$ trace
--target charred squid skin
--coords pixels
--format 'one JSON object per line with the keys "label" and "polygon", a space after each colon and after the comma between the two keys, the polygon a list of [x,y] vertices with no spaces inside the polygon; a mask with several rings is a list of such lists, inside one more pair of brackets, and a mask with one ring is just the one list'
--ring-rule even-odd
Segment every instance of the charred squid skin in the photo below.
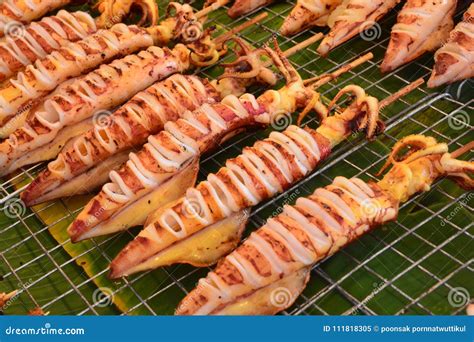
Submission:
{"label": "charred squid skin", "polygon": [[85,73],[103,63],[119,57],[153,45],[153,39],[145,30],[135,26],[129,26],[122,24],[117,24],[109,30],[101,30],[80,41],[68,44],[55,51],[43,59],[37,61],[32,65],[27,66],[23,72],[18,73],[16,79],[10,79],[0,90],[0,122],[5,126],[16,114],[21,112],[51,92],[60,84],[68,79]]}
{"label": "charred squid skin", "polygon": [[55,50],[68,43],[77,41],[97,31],[97,28],[94,20],[88,13],[80,11],[71,13],[61,9],[57,15],[43,18],[41,21],[32,23],[17,35],[7,36],[4,41],[0,41],[0,82],[14,75],[28,65],[33,63],[38,59],[42,59]]}
{"label": "charred squid skin", "polygon": [[401,0],[377,0],[373,1],[363,0],[345,0],[329,15],[328,24],[330,28],[329,32],[322,41],[317,50],[317,52],[323,56],[327,56],[331,50],[352,38],[363,31],[368,29],[398,4]]}
{"label": "charred squid skin", "polygon": [[[131,205],[146,194],[155,191],[163,181],[171,177],[177,178],[176,174],[188,160],[199,157],[203,152],[207,151],[222,139],[244,126],[263,124],[267,125],[280,117],[283,112],[287,116],[298,108],[313,108],[324,117],[327,110],[319,100],[318,94],[310,87],[305,86],[299,76],[286,59],[282,57],[282,53],[277,47],[277,52],[270,50],[269,55],[285,76],[288,85],[277,91],[269,90],[257,98],[250,94],[245,94],[238,98],[232,95],[227,96],[219,103],[212,105],[205,105],[193,113],[189,113],[175,123],[170,122],[165,125],[165,131],[149,138],[149,143],[136,155],[132,154],[128,163],[130,167],[119,172],[111,172],[111,182],[105,185],[102,190],[83,210],[71,226],[71,233],[75,224],[82,227],[86,221],[93,227],[107,221],[106,227],[111,225],[110,217],[116,213]],[[321,151],[311,151],[320,140],[324,141],[322,137],[311,138],[311,133],[303,130],[299,133],[306,138],[298,139],[298,134],[291,130],[276,137],[277,142],[268,143],[270,149],[274,143],[285,145],[291,138],[295,138],[291,148],[301,149],[296,156],[290,157],[292,168],[299,172],[295,177],[305,174],[311,169],[319,158],[324,158],[327,152],[323,147]],[[361,124],[372,122],[374,115],[371,101],[359,91],[358,98],[362,106],[367,105],[370,119],[361,118]],[[346,127],[345,123],[337,122],[347,120],[346,115],[339,119],[330,119],[329,125],[335,125],[339,129]],[[263,151],[271,157],[264,156],[260,164],[268,163],[273,168],[272,151]],[[292,154],[281,145],[280,157]],[[177,237],[170,234],[165,245]],[[102,235],[112,233],[112,229],[104,229]],[[100,215],[94,214],[93,208],[100,208]],[[150,250],[149,254],[151,258],[158,251]],[[273,194],[282,187],[272,188]],[[97,229],[94,234],[101,235],[101,230]],[[227,178],[221,181],[231,185]],[[260,152],[256,151],[254,160]],[[279,173],[279,178],[286,177]],[[305,152],[310,154],[304,158]],[[249,199],[247,206],[252,203]],[[76,237],[76,241],[82,238]]]}
{"label": "charred squid skin", "polygon": [[[7,139],[0,143],[0,158],[1,162],[0,173],[10,172],[19,167],[15,162],[22,158],[25,153],[38,153],[37,149],[55,140],[65,127],[72,126],[88,118],[93,118],[96,130],[102,127],[107,128],[112,122],[112,114],[109,110],[121,104],[135,94],[157,81],[177,72],[181,72],[189,68],[188,56],[189,51],[185,46],[178,44],[173,50],[153,46],[136,54],[127,56],[122,59],[118,59],[109,64],[103,64],[97,69],[84,76],[76,79],[70,84],[65,87],[60,87],[49,97],[32,111],[24,124],[11,133]],[[129,104],[128,108],[131,112],[138,104]],[[136,78],[137,72],[145,72],[142,78]]]}
{"label": "charred squid skin", "polygon": [[[239,298],[247,296],[275,282],[315,263],[332,254],[364,233],[380,224],[395,219],[397,212],[397,204],[374,183],[368,184],[359,179],[348,179],[338,176],[332,185],[321,189],[307,198],[299,198],[294,206],[285,205],[280,215],[268,220],[266,224],[255,232],[239,247],[220,262],[214,271],[199,281],[199,285],[181,302],[176,311],[176,315],[197,315],[218,314],[223,308]],[[378,208],[370,216],[365,213],[366,210],[361,203]],[[280,307],[277,311],[284,310],[286,307]]]}
{"label": "charred squid skin", "polygon": [[[474,173],[474,163],[455,159],[448,151],[447,145],[425,136],[413,135],[403,139],[395,146],[386,166],[393,165],[390,171],[377,183],[364,181],[357,178],[336,177],[331,185],[317,189],[311,196],[299,198],[294,206],[285,205],[281,214],[268,220],[266,224],[256,231],[233,252],[221,260],[215,269],[207,277],[200,280],[197,287],[187,295],[177,308],[176,315],[201,315],[225,313],[226,307],[245,298],[249,298],[254,294],[303,269],[314,266],[317,262],[341,249],[355,239],[378,226],[397,219],[399,205],[417,193],[427,191],[436,180],[446,176],[454,179],[467,190],[474,189],[474,183],[468,175]],[[253,314],[262,314],[267,308],[255,302]],[[410,152],[401,158],[397,154],[408,146],[411,146]],[[290,304],[278,307],[275,312],[285,310]]]}
{"label": "charred squid skin", "polygon": [[448,41],[439,49],[435,52],[435,64],[430,78],[427,85],[432,88],[440,86],[447,83],[451,83],[470,78],[474,76],[474,4],[471,4],[464,14],[463,19],[454,29],[449,35]]}
{"label": "charred squid skin", "polygon": [[[79,215],[72,225],[70,231],[75,231],[75,226],[83,226],[83,221],[88,222],[89,229],[99,222],[107,219],[124,207],[131,204],[139,198],[152,191],[165,181],[172,177],[202,153],[216,147],[221,139],[231,132],[241,127],[260,124],[253,119],[265,110],[257,105],[254,99],[239,106],[236,105],[238,98],[230,94],[223,103],[205,104],[193,112],[188,112],[181,118],[174,122],[166,123],[163,131],[149,137],[147,142],[139,153],[132,153],[128,162],[121,169],[111,173],[111,182],[106,184],[98,195],[94,197]],[[100,215],[93,215],[94,211],[100,212]]]}
{"label": "charred squid skin", "polygon": [[290,13],[285,19],[280,29],[281,34],[287,36],[294,35],[304,30],[313,26],[326,26],[329,15],[334,9],[342,3],[342,0],[298,0],[295,6]]}
{"label": "charred squid skin", "polygon": [[[134,255],[136,250],[142,250],[139,246],[147,239],[146,245],[154,247],[148,249],[146,254],[150,259],[172,244],[176,244],[185,240],[199,231],[244,209],[251,207],[284,191],[309,174],[331,153],[332,148],[352,134],[354,125],[355,131],[366,130],[369,137],[374,136],[378,122],[378,100],[366,94],[362,88],[352,85],[340,91],[335,99],[352,90],[356,95],[355,101],[339,114],[324,118],[320,127],[315,130],[307,127],[290,126],[282,132],[272,132],[267,139],[255,143],[253,147],[244,148],[243,153],[239,156],[226,162],[226,166],[208,176],[206,181],[199,183],[196,187],[188,189],[185,196],[173,206],[159,211],[138,235],[141,239],[136,239],[129,243],[130,247],[121,252],[112,262],[111,269],[113,275],[119,275],[118,269],[124,269],[122,263],[133,264],[132,259],[137,265],[143,260],[144,252]],[[267,96],[275,93],[268,93],[260,96],[259,101],[270,104],[275,103]],[[193,215],[188,214],[191,209]]]}
{"label": "charred squid skin", "polygon": [[[241,94],[249,84],[257,82],[271,84],[276,83],[276,76],[266,67],[266,61],[260,59],[261,50],[252,48],[240,39],[232,39],[242,48],[237,51],[238,59],[233,63],[226,64],[224,78],[210,82],[206,79],[176,75],[165,81],[153,85],[136,95],[118,110],[106,117],[106,123],[96,125],[88,131],[77,136],[74,142],[63,148],[57,159],[48,165],[51,172],[41,172],[37,178],[24,192],[24,200],[30,205],[41,202],[42,198],[53,198],[47,193],[53,191],[58,194],[64,194],[56,189],[119,151],[145,143],[148,136],[159,132],[167,121],[174,121],[186,114],[187,110],[193,110],[206,103],[214,103],[220,100],[227,94]],[[69,96],[75,92],[65,90],[52,98],[58,101],[45,101],[52,112],[59,114],[53,117],[57,122],[48,121],[43,125],[44,115],[40,116],[42,120],[28,121],[25,128],[21,128],[7,140],[0,144],[0,158],[4,160],[4,170],[10,171],[15,167],[23,165],[30,159],[39,157],[21,157],[15,160],[15,156],[21,156],[25,150],[37,154],[41,149],[34,150],[35,146],[41,146],[49,139],[53,139],[57,131],[58,139],[65,125],[73,125],[76,118],[86,116],[105,108],[104,104],[110,107],[111,100],[120,94],[105,83],[119,84],[118,80],[126,77],[128,68],[133,79],[133,64],[128,63],[127,68],[118,77],[106,79],[90,101],[85,101],[84,96]],[[191,57],[195,52],[179,44],[172,50],[164,49],[158,60],[154,61],[141,58],[139,62],[146,64],[141,69],[152,68],[156,79],[171,73],[185,70],[196,60]],[[215,46],[204,37],[203,52],[200,56],[203,60],[214,52]],[[126,82],[128,87],[134,84],[134,80]],[[39,116],[42,111],[36,110],[34,117]],[[245,71],[241,70],[242,64],[246,66]],[[91,91],[81,91],[82,95]],[[162,51],[159,47],[152,47],[157,50]]]}
{"label": "charred squid skin", "polygon": [[[154,114],[160,121],[155,122],[162,127],[164,120],[175,120],[180,112],[195,108],[204,102],[217,100],[216,85],[208,85],[207,81],[191,82],[194,78],[180,82],[173,82],[171,89],[166,90],[167,86],[152,88],[153,83],[167,77],[172,74],[186,71],[193,67],[214,64],[222,52],[209,35],[210,31],[205,31],[198,40],[187,45],[177,44],[173,49],[150,46],[147,50],[115,60],[109,64],[104,64],[87,75],[70,80],[62,84],[51,94],[31,109],[25,122],[25,114],[19,115],[0,130],[1,134],[9,134],[8,138],[0,144],[0,174],[9,173],[22,166],[27,165],[29,161],[37,162],[57,157],[41,150],[48,144],[54,146],[55,151],[61,148],[60,135],[67,128],[78,124],[82,121],[92,117],[96,121],[93,128],[96,139],[87,145],[80,147],[94,148],[93,144],[104,146],[106,151],[114,154],[122,140],[110,141],[108,136],[112,129],[123,131],[121,136],[115,137],[125,139],[124,143],[139,144],[139,140],[147,138],[144,129],[154,133],[161,128],[146,122],[147,111],[154,111],[148,108],[154,105],[158,106]],[[91,154],[89,149],[80,151],[76,148],[77,156],[87,168],[93,167],[93,163],[107,157],[107,153],[92,160],[83,154]],[[109,111],[127,100],[135,94],[136,98],[126,105],[126,112],[114,115]],[[136,140],[130,141],[127,137],[134,128],[139,129]],[[170,113],[170,117],[166,119],[166,98],[172,102],[168,105],[175,108]],[[187,106],[190,99],[194,101],[192,107]],[[137,78],[136,73],[144,73],[143,77]],[[101,129],[111,123],[114,127]],[[73,173],[62,180],[78,175]],[[40,189],[40,183],[36,182],[34,186]],[[150,87],[151,94],[146,92],[146,87]],[[35,154],[26,158],[25,153]],[[137,120],[138,126],[130,125]],[[35,193],[37,198],[44,192]],[[175,93],[179,98],[172,99]],[[141,106],[147,107],[144,113]],[[190,92],[190,97],[184,93]]]}
{"label": "charred squid skin", "polygon": [[[175,175],[190,160],[197,158],[204,152],[216,147],[219,142],[237,129],[254,125],[268,124],[283,112],[290,113],[302,106],[306,106],[310,98],[314,97],[314,92],[308,90],[294,71],[285,69],[290,67],[288,62],[284,62],[272,50],[271,55],[278,68],[283,68],[288,85],[278,91],[268,90],[257,99],[252,94],[245,94],[239,97],[228,95],[220,103],[204,105],[194,112],[188,112],[180,119],[175,122],[169,122],[164,126],[165,130],[156,135],[150,137],[149,141],[139,153],[131,155],[127,167],[110,174],[112,182],[105,184],[100,194],[92,200],[99,201],[102,215],[99,220],[92,214],[88,205],[79,215],[77,221],[92,222],[92,227],[104,219],[108,219],[116,211],[131,204],[137,199],[157,188],[163,181]],[[113,203],[108,198],[113,199]]]}
{"label": "charred squid skin", "polygon": [[[159,124],[158,130],[164,129],[166,131],[150,137],[149,142],[140,153],[131,154],[127,168],[111,173],[112,182],[104,186],[103,190],[92,200],[99,203],[100,215],[90,209],[98,205],[88,204],[71,226],[69,230],[76,241],[83,238],[76,233],[75,225],[80,226],[86,221],[91,228],[84,236],[101,232],[97,225],[103,227],[109,234],[112,220],[122,222],[121,229],[129,226],[118,213],[125,213],[134,203],[157,192],[162,183],[171,177],[178,177],[177,173],[186,165],[188,161],[211,149],[242,127],[256,125],[267,122],[269,118],[265,108],[252,96],[248,94],[239,99],[234,95],[228,95],[220,104],[216,102],[225,92],[240,93],[249,84],[258,81],[272,84],[277,77],[270,77],[270,71],[266,66],[267,62],[257,61],[252,57],[253,53],[260,53],[260,50],[249,50],[240,42],[242,49],[236,62],[226,65],[226,72],[224,78],[211,82],[193,77],[198,89],[208,89],[194,99],[193,107],[203,106],[198,110],[187,112],[183,108],[188,100],[191,85],[186,86],[182,83],[175,89],[168,90],[179,95],[174,101],[168,101],[170,96],[164,97],[152,106],[157,112],[149,114],[149,106],[144,106],[144,101],[134,104],[134,120],[127,121],[126,131],[138,130],[139,134],[133,134],[134,140],[130,140],[124,135],[111,135],[106,141],[114,141],[114,147],[107,151],[108,145],[101,140],[108,130],[98,136],[92,131],[76,139],[78,143],[63,151],[58,159],[48,166],[48,170],[42,173],[24,193],[24,200],[30,204],[39,203],[43,190],[57,188],[64,181],[83,171],[114,152],[118,146],[125,147],[153,133],[148,121]],[[178,104],[177,109],[168,113],[158,110],[160,101],[167,106],[174,103]],[[241,63],[249,63],[250,68],[256,73],[239,70]],[[282,97],[275,92],[275,98],[267,96],[269,101],[278,104]],[[121,118],[120,111],[111,115],[112,128],[115,120]],[[155,96],[160,93],[153,89],[149,95]],[[237,78],[228,82],[230,75]],[[170,122],[178,117],[182,117],[174,123]],[[116,197],[122,201],[108,200]],[[143,185],[135,189],[136,184]],[[143,224],[144,220],[135,224]],[[164,114],[174,114],[168,117]]]}
{"label": "charred squid skin", "polygon": [[26,24],[41,17],[50,11],[68,4],[71,0],[4,0],[0,5],[0,37],[1,37],[8,33],[9,28],[8,24],[15,23]]}
{"label": "charred squid skin", "polygon": [[[215,89],[206,81],[202,80],[195,76],[185,76],[177,74],[148,88],[147,90],[136,95],[117,111],[107,117],[108,123],[102,126],[97,125],[81,136],[72,144],[61,152],[56,160],[50,163],[47,170],[41,173],[25,190],[21,195],[23,200],[29,205],[35,200],[36,204],[42,193],[46,194],[55,185],[63,183],[88,170],[101,161],[114,154],[145,142],[149,135],[161,130],[167,121],[178,118],[181,112],[194,109],[203,103],[215,101],[217,96]],[[161,62],[156,65],[164,64]]]}
{"label": "charred squid skin", "polygon": [[[135,264],[140,264],[143,260],[150,259],[155,255],[172,244],[182,241],[210,225],[246,208],[250,207],[283,191],[306,175],[330,154],[330,145],[328,140],[314,131],[291,126],[286,134],[273,132],[269,138],[258,143],[254,147],[244,148],[244,154],[234,159],[228,160],[225,167],[206,181],[201,183],[194,189],[188,190],[186,196],[174,206],[164,211],[162,215],[146,226],[137,239],[131,242],[111,263],[111,277],[117,277],[124,276],[117,270],[122,268],[121,263],[125,260],[131,262],[136,256]],[[218,195],[225,193],[232,197],[230,208],[224,205]],[[189,215],[189,210],[194,207],[195,215]],[[135,254],[136,250],[141,250],[140,254]],[[143,248],[142,244],[149,248]]]}

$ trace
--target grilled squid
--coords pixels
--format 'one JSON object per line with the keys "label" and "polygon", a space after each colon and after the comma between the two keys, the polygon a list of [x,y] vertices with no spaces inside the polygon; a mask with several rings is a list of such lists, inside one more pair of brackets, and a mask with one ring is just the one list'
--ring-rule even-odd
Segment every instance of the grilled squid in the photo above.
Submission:
{"label": "grilled squid", "polygon": [[[178,174],[189,168],[195,168],[200,155],[216,146],[239,128],[254,125],[267,125],[285,113],[289,113],[309,103],[324,115],[326,108],[318,101],[318,94],[311,89],[304,86],[300,78],[285,59],[266,47],[265,51],[271,56],[274,62],[287,78],[287,85],[278,91],[267,91],[256,99],[251,93],[240,96],[228,95],[219,103],[204,105],[192,112],[186,112],[178,121],[165,123],[163,131],[148,138],[148,142],[140,152],[131,154],[125,166],[118,170],[110,173],[111,182],[104,185],[100,193],[89,202],[68,230],[73,241],[124,230],[134,225],[143,224],[147,214],[155,207],[156,199],[166,198],[160,187],[165,186],[167,181],[181,179]],[[140,214],[130,216],[136,203],[145,203],[148,198],[153,203],[140,209]]]}
{"label": "grilled squid", "polygon": [[453,15],[457,4],[457,0],[426,0],[422,1],[416,0],[408,0],[398,15],[397,22],[392,28],[390,41],[383,61],[381,67],[382,72],[389,72],[415,59],[425,53],[437,49],[442,43],[446,41],[454,25],[453,20]]}
{"label": "grilled squid", "polygon": [[[77,135],[94,126],[106,126],[108,118],[108,111],[113,109],[152,84],[173,74],[191,69],[195,62],[212,64],[218,60],[213,57],[217,48],[206,32],[206,37],[197,44],[182,45],[178,44],[172,49],[153,46],[137,54],[113,61],[111,64],[105,64],[85,76],[76,79],[64,86],[60,86],[53,94],[34,109],[26,120],[7,139],[0,143],[0,174],[7,174],[25,165],[54,158],[67,139]],[[140,118],[140,104],[151,106],[155,104],[147,102],[148,97],[143,98],[139,96],[127,106],[125,113],[133,113],[135,117]],[[170,83],[170,89],[159,92],[162,102],[166,102],[175,88],[179,89],[179,83]],[[131,129],[123,127],[124,123],[117,123],[118,127],[122,127],[126,135]],[[83,150],[76,152],[82,159]],[[101,140],[106,132],[100,130]],[[76,124],[80,129],[73,134],[71,130],[77,129]],[[116,115],[121,118],[125,114],[120,112]],[[140,73],[143,77],[135,77]],[[154,94],[153,88],[149,91]],[[111,126],[108,130],[116,128]],[[214,98],[210,93],[209,98]]]}
{"label": "grilled squid", "polygon": [[5,35],[11,29],[12,23],[21,24],[28,23],[36,19],[40,18],[48,12],[61,7],[69,3],[71,0],[4,0],[0,5],[0,37]]}
{"label": "grilled squid", "polygon": [[78,76],[115,57],[132,53],[136,51],[153,45],[153,39],[147,32],[136,26],[129,26],[122,24],[117,24],[109,30],[102,30],[78,42],[68,44],[44,58],[27,67],[24,72],[19,72],[16,78],[8,80],[0,89],[0,124],[3,126],[15,123],[9,123],[13,117],[29,110],[33,103],[51,92],[60,84],[70,78]]}
{"label": "grilled squid", "polygon": [[[160,132],[166,122],[178,120],[187,110],[194,110],[205,103],[215,103],[228,94],[241,95],[249,84],[257,82],[272,85],[276,83],[276,75],[265,66],[266,62],[259,57],[263,49],[253,50],[240,39],[234,39],[241,48],[238,52],[239,58],[233,63],[224,64],[226,71],[218,81],[210,81],[195,76],[191,77],[176,75],[165,81],[154,84],[144,91],[139,93],[114,113],[104,117],[104,122],[91,122],[92,128],[77,136],[75,141],[62,150],[58,158],[50,164],[51,168],[57,169],[57,165],[66,163],[71,172],[62,176],[55,173],[41,173],[31,186],[26,190],[23,197],[29,205],[60,196],[69,196],[77,193],[65,193],[59,188],[64,188],[63,183],[74,182],[73,178],[79,177],[113,155],[145,143],[148,136]],[[0,164],[8,166],[7,173],[24,164],[38,161],[40,157],[44,159],[54,154],[50,146],[45,145],[64,132],[64,127],[77,122],[83,117],[87,117],[96,112],[101,116],[100,110],[110,108],[110,99],[121,94],[109,86],[106,91],[99,92],[87,102],[80,96],[64,101],[64,96],[71,93],[67,90],[53,104],[45,103],[50,108],[61,108],[62,103],[67,104],[67,110],[61,112],[63,119],[61,123],[55,126],[55,132],[43,126],[39,120],[29,121],[11,137],[0,144],[0,155],[9,158],[8,162],[0,159]],[[183,47],[176,46],[170,53],[153,63],[148,61],[144,64],[158,70],[156,78],[161,78],[170,72],[184,70],[193,60]],[[144,66],[137,64],[137,69],[130,72],[131,83],[140,81],[133,76]],[[32,150],[36,145],[47,151],[39,156],[38,150]],[[117,84],[128,83],[123,81],[124,71]],[[37,117],[46,115],[40,112],[35,114]],[[202,41],[196,49],[205,45]],[[213,52],[213,46],[207,49]],[[64,186],[70,190],[69,185]]]}
{"label": "grilled squid", "polygon": [[227,13],[232,18],[236,18],[240,16],[244,15],[258,8],[260,8],[267,5],[272,3],[274,1],[272,0],[235,0],[234,4],[230,7]]}
{"label": "grilled squid", "polygon": [[451,83],[457,81],[474,77],[474,4],[471,4],[464,14],[463,19],[454,29],[450,34],[447,43],[435,52],[435,64],[430,78],[428,82],[428,87],[436,87],[446,83]]}
{"label": "grilled squid", "polygon": [[376,22],[386,14],[398,4],[400,0],[375,0],[371,1],[367,0],[345,0],[329,15],[328,24],[330,31],[318,47],[317,52],[324,56],[328,55],[330,51],[358,34],[366,33],[367,35],[378,34],[377,29]]}
{"label": "grilled squid", "polygon": [[331,12],[342,3],[342,0],[298,0],[291,12],[285,19],[280,29],[281,34],[288,36],[296,34],[308,28],[315,26],[326,26],[328,23],[328,19]]}
{"label": "grilled squid", "polygon": [[[47,13],[71,3],[73,0],[5,0],[0,3],[0,37],[10,35],[22,30],[24,25],[42,17]],[[121,22],[126,15],[130,12],[132,5],[138,5],[142,11],[142,18],[141,22],[148,20],[152,25],[156,24],[158,16],[158,7],[153,0],[99,0],[97,7],[101,14],[97,21],[99,27],[104,28],[110,27],[117,23]]]}
{"label": "grilled squid", "polygon": [[95,6],[101,14],[96,20],[98,28],[107,28],[123,21],[123,20],[131,11],[133,5],[141,10],[141,16],[138,23],[140,26],[147,23],[151,26],[157,25],[159,14],[158,6],[155,0],[98,0]]}
{"label": "grilled squid", "polygon": [[[249,315],[274,314],[291,306],[304,289],[310,275],[311,268],[319,261],[336,252],[360,236],[380,225],[395,220],[398,214],[400,204],[418,192],[428,191],[435,180],[445,176],[451,177],[468,190],[474,189],[474,184],[468,174],[474,172],[474,163],[455,159],[449,152],[446,144],[437,142],[432,138],[421,136],[408,136],[395,145],[396,151],[412,147],[408,156],[389,159],[395,164],[380,182],[366,182],[358,178],[336,177],[330,185],[317,189],[311,196],[299,198],[294,206],[285,205],[281,214],[271,218],[239,247],[220,261],[215,269],[198,282],[197,287],[182,300],[176,311],[176,315]],[[283,303],[277,299],[283,290],[287,300]],[[162,239],[160,235],[149,235],[154,238],[153,243]]]}
{"label": "grilled squid", "polygon": [[[216,226],[235,215],[284,191],[309,174],[323,161],[327,158],[333,148],[352,134],[354,130],[366,130],[370,139],[384,126],[378,121],[379,103],[377,99],[366,94],[362,88],[352,84],[341,90],[329,107],[343,94],[350,93],[356,96],[355,101],[341,113],[324,119],[319,129],[301,128],[292,125],[282,132],[272,132],[268,138],[258,142],[252,147],[244,149],[241,155],[226,162],[226,166],[220,169],[217,173],[208,175],[207,180],[187,190],[185,196],[152,214],[141,233],[111,262],[111,277],[114,278],[176,262],[186,262],[194,264],[193,259],[200,254],[206,254],[219,242],[202,237],[199,243],[192,242],[196,235],[213,235],[216,230]],[[180,254],[180,259],[171,259],[169,255],[192,243],[195,252],[185,255]],[[214,263],[218,259],[202,258]],[[230,237],[222,234],[223,242]]]}
{"label": "grilled squid", "polygon": [[[107,61],[122,55],[126,55],[151,46],[167,44],[173,37],[189,44],[197,42],[204,37],[201,25],[199,21],[202,17],[198,18],[194,17],[192,9],[189,5],[181,5],[170,2],[170,6],[176,10],[175,16],[166,18],[160,25],[146,29],[135,26],[127,26],[123,24],[117,24],[109,30],[100,30],[95,34],[75,43],[70,43],[33,64],[26,67],[25,71],[19,73],[0,88],[0,125],[4,126],[1,133],[4,138],[6,132],[10,132],[19,127],[20,120],[10,120],[16,116],[26,112],[38,101],[51,92],[60,84],[70,78],[78,76],[90,70]],[[198,27],[198,31],[188,31],[194,27]],[[196,60],[202,59],[202,56],[195,56]]]}
{"label": "grilled squid", "polygon": [[74,13],[70,13],[64,10],[60,10],[57,15],[43,18],[41,21],[32,23],[26,28],[17,28],[18,32],[7,33],[6,39],[0,43],[0,81],[10,78],[27,65],[31,64],[38,59],[42,59],[52,52],[69,42],[74,42],[84,38],[88,35],[97,31],[97,27],[93,18],[87,13],[79,11]]}
{"label": "grilled squid", "polygon": [[56,16],[45,17],[40,21],[31,23],[27,26],[15,21],[9,21],[5,27],[5,38],[0,43],[0,81],[10,78],[29,65],[53,52],[68,43],[80,40],[102,28],[111,28],[115,23],[119,23],[128,12],[133,4],[139,3],[145,16],[153,27],[157,25],[158,15],[158,6],[151,0],[127,0],[105,0],[98,5],[101,16],[95,19],[89,14],[81,11],[71,13],[61,9]]}

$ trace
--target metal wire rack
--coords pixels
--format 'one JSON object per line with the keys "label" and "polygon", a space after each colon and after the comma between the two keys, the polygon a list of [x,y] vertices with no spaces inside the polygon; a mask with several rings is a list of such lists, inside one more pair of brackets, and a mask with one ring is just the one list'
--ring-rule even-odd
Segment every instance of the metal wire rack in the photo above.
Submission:
{"label": "metal wire rack", "polygon": [[[437,183],[429,192],[415,197],[403,205],[399,220],[368,234],[340,252],[315,266],[306,290],[284,314],[462,314],[474,291],[472,278],[474,253],[471,193],[458,190],[444,180]],[[90,248],[72,258],[64,249],[69,241],[59,244],[49,234],[53,226],[71,220],[81,209],[64,200],[48,204],[34,211],[27,210],[15,199],[22,186],[46,165],[40,164],[25,168],[18,174],[0,182],[0,195],[11,219],[0,223],[0,293],[18,289],[19,293],[4,309],[6,313],[25,313],[36,306],[53,314],[170,314],[179,301],[209,269],[178,265],[140,274],[111,284],[111,288],[97,287],[96,280],[108,273],[106,268],[94,269],[91,277],[82,270],[82,258],[94,253],[102,262],[111,260],[117,252],[117,247],[133,237],[131,232],[93,241]],[[450,144],[452,150],[473,139],[471,119],[473,114],[472,80],[438,91],[432,91],[423,86],[384,110],[382,115],[387,125],[385,133],[374,142],[367,142],[357,134],[336,150],[328,161],[310,176],[281,195],[253,209],[247,232],[257,228],[270,216],[278,213],[282,205],[312,192],[317,187],[325,185],[338,175],[372,178],[396,141],[407,134],[425,133]],[[388,43],[390,29],[397,18],[396,11],[381,21],[374,40],[356,38],[340,47],[326,59],[319,57],[311,47],[291,58],[304,78],[336,69],[346,61],[369,51],[374,52],[375,58],[322,88],[321,93],[330,99],[343,86],[352,83],[361,85],[372,95],[381,99],[419,77],[428,77],[433,57],[427,56],[386,75],[380,75],[378,67]],[[311,31],[289,38],[278,36],[278,28],[292,7],[292,2],[277,2],[264,10],[270,15],[255,28],[248,29],[240,34],[257,47],[276,34],[283,48],[291,46],[315,33]],[[268,131],[248,132],[223,145],[219,150],[202,158],[200,178],[217,170],[228,158],[238,155],[242,148],[268,135]],[[232,22],[222,9],[211,16],[213,22],[226,29],[249,19],[254,13]],[[59,202],[64,212],[46,225],[36,218]],[[124,294],[133,302],[121,313],[111,302]],[[216,68],[200,70],[203,76],[215,76]],[[460,5],[457,20],[467,6],[466,1]],[[316,119],[307,119],[307,124],[314,125]]]}

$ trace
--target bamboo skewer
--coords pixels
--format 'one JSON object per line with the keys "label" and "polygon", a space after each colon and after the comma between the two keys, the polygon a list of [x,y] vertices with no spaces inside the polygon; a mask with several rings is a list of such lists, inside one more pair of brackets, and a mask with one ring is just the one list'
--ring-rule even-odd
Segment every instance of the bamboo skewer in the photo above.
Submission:
{"label": "bamboo skewer", "polygon": [[467,145],[462,146],[456,150],[451,153],[451,157],[453,158],[457,158],[458,157],[469,151],[474,149],[474,141],[470,141],[472,142],[465,144]]}
{"label": "bamboo skewer", "polygon": [[336,70],[333,72],[324,74],[305,80],[304,83],[306,85],[310,85],[314,89],[315,89],[338,77],[342,74],[364,63],[373,58],[373,54],[370,52],[358,58]]}
{"label": "bamboo skewer", "polygon": [[[303,49],[320,40],[324,35],[321,33],[319,33],[295,45],[284,51],[283,50],[283,54],[285,57],[289,57],[293,55],[299,51]],[[272,65],[272,61],[268,58],[264,65],[264,67],[268,67]],[[268,56],[263,56],[266,57]]]}
{"label": "bamboo skewer", "polygon": [[217,44],[222,43],[224,42],[235,34],[242,31],[251,26],[259,22],[268,16],[268,14],[266,13],[262,13],[254,18],[242,24],[231,29],[231,30],[216,38],[215,41]]}
{"label": "bamboo skewer", "polygon": [[[283,54],[285,57],[289,57],[293,55],[299,51],[303,49],[320,40],[324,35],[320,33],[317,34],[291,47],[284,51],[283,50]],[[268,67],[272,65],[272,61],[269,59],[265,62],[264,67]]]}
{"label": "bamboo skewer", "polygon": [[317,33],[317,34],[309,38],[304,41],[299,43],[285,51],[283,53],[285,57],[286,57],[290,56],[299,51],[320,40],[325,36],[321,33]]}
{"label": "bamboo skewer", "polygon": [[402,88],[393,94],[392,94],[381,101],[379,104],[380,109],[381,109],[389,105],[401,97],[411,92],[425,82],[423,78],[420,78],[415,81]]}
{"label": "bamboo skewer", "polygon": [[225,5],[230,1],[228,0],[220,0],[206,7],[199,11],[195,14],[196,18],[199,19],[216,10]]}

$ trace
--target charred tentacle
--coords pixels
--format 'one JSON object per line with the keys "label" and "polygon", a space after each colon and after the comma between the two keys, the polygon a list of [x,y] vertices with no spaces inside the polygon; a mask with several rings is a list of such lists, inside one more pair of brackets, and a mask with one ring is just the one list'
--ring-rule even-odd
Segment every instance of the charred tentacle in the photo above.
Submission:
{"label": "charred tentacle", "polygon": [[143,25],[148,22],[149,26],[154,26],[158,24],[159,15],[157,2],[153,0],[99,0],[96,5],[97,8],[101,14],[97,21],[97,25],[101,28],[109,28],[118,23],[122,22],[131,11],[133,6],[140,8],[141,16],[138,25]]}

